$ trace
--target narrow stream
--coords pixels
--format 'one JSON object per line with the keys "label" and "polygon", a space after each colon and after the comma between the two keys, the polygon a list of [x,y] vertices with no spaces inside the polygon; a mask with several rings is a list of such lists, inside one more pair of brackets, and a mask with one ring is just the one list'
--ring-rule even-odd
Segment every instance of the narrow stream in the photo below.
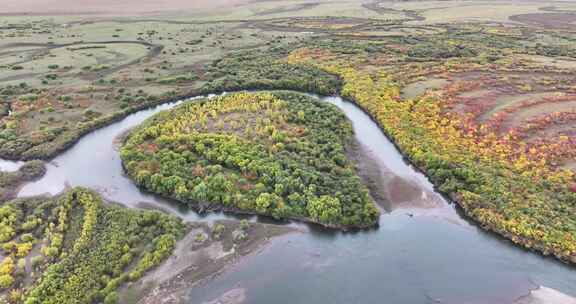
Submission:
{"label": "narrow stream", "polygon": [[[199,215],[189,209],[178,204],[142,191],[124,174],[119,152],[119,140],[126,132],[142,123],[146,119],[161,111],[170,109],[183,102],[182,101],[168,103],[132,114],[120,121],[92,132],[84,137],[70,149],[63,153],[47,164],[47,174],[39,180],[25,185],[19,192],[18,197],[27,197],[45,194],[55,195],[63,191],[68,187],[82,186],[96,190],[109,200],[119,202],[133,208],[141,207],[161,209],[175,214],[189,221],[204,219],[216,219],[226,217],[220,214]],[[190,100],[201,98],[197,97]]]}
{"label": "narrow stream", "polygon": [[[372,157],[389,196],[392,211],[381,216],[379,229],[360,233],[346,233],[327,231],[302,224],[293,224],[306,229],[307,233],[296,233],[276,239],[260,253],[249,257],[216,279],[190,290],[188,303],[208,303],[229,291],[241,289],[246,295],[246,303],[254,304],[311,303],[326,304],[376,303],[413,304],[417,303],[493,304],[511,303],[539,286],[545,286],[576,297],[576,271],[566,265],[514,247],[508,242],[481,231],[475,226],[462,219],[452,206],[436,193],[428,180],[403,161],[402,157],[373,121],[355,105],[338,97],[321,97],[323,101],[333,103],[341,109],[352,122],[357,139],[365,152]],[[120,121],[85,136],[73,147],[50,162],[45,177],[24,187],[18,195],[22,197],[46,193],[57,194],[69,186],[86,186],[98,191],[107,198],[134,207],[149,206],[166,210],[189,220],[210,220],[230,217],[223,214],[198,215],[191,211],[152,195],[141,192],[123,173],[115,139],[157,112],[171,108],[179,103],[171,103],[133,114]],[[18,165],[0,161],[2,168]]]}
{"label": "narrow stream", "polygon": [[12,161],[4,160],[0,159],[0,171],[9,172],[13,172],[19,170],[19,169],[24,163],[25,162],[19,161]]}

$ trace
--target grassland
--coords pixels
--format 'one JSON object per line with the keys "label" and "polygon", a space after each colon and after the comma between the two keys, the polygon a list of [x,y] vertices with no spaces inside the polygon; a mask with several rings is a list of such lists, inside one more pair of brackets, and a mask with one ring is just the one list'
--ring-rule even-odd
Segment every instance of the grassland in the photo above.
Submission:
{"label": "grassland", "polygon": [[[45,21],[25,22],[15,29],[3,31],[2,58],[4,74],[1,96],[4,107],[0,135],[0,155],[5,158],[18,159],[50,158],[74,142],[83,134],[135,111],[174,98],[231,89],[248,88],[283,88],[328,93],[334,91],[333,80],[322,80],[330,77],[308,68],[297,70],[275,61],[287,43],[294,41],[294,37],[244,28],[241,23],[220,23],[196,24],[189,22],[139,21],[109,21],[61,24]],[[235,72],[228,66],[219,68],[218,63],[234,64]]]}
{"label": "grassland", "polygon": [[[470,3],[450,2],[449,7],[438,7],[438,3],[428,2],[417,9],[414,2],[393,3],[377,2],[365,5],[344,1],[337,5],[324,1],[312,3],[301,1],[287,1],[280,3],[257,2],[230,8],[223,7],[208,13],[208,9],[182,13],[175,17],[167,13],[141,17],[114,17],[109,14],[77,16],[61,14],[47,17],[39,15],[27,16],[11,15],[3,17],[0,26],[0,69],[2,73],[0,83],[3,114],[1,119],[0,154],[3,158],[18,159],[51,158],[89,131],[122,117],[133,111],[174,98],[230,89],[296,89],[326,93],[334,92],[335,83],[323,83],[319,88],[312,78],[318,78],[320,72],[302,69],[290,72],[279,60],[284,54],[312,36],[343,38],[355,40],[374,40],[370,47],[382,46],[386,40],[402,37],[442,36],[449,26],[424,21],[426,14],[458,7],[468,9]],[[535,13],[537,4],[531,4],[520,13]],[[222,64],[234,64],[234,71]],[[235,84],[230,84],[230,77],[235,77]],[[468,11],[472,14],[477,11],[472,8]]]}

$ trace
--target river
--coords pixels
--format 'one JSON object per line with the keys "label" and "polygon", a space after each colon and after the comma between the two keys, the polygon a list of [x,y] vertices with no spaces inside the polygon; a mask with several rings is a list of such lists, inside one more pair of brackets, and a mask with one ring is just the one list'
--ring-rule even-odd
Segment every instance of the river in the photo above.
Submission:
{"label": "river", "polygon": [[[330,304],[373,303],[412,304],[422,303],[487,304],[512,303],[533,289],[544,286],[572,296],[576,296],[576,271],[568,266],[512,246],[509,242],[481,230],[461,217],[453,206],[435,191],[428,180],[404,161],[401,155],[373,121],[355,105],[338,97],[320,97],[323,101],[333,103],[342,110],[352,122],[357,140],[365,153],[370,156],[376,165],[371,168],[379,173],[390,204],[387,212],[381,216],[378,229],[364,232],[348,233],[329,231],[298,223],[291,224],[303,228],[307,233],[296,233],[276,239],[260,253],[248,257],[217,278],[190,290],[188,303],[204,303],[215,299],[228,291],[240,289],[245,293],[247,304],[314,303]],[[57,194],[69,186],[85,186],[96,190],[108,199],[120,202],[130,207],[146,207],[159,208],[180,216],[187,220],[210,220],[231,217],[220,213],[199,215],[188,209],[150,194],[143,193],[124,175],[119,157],[117,139],[123,134],[157,112],[174,107],[178,102],[141,111],[83,137],[78,143],[49,163],[47,173],[42,179],[26,185],[19,193],[20,197],[49,193]],[[1,161],[3,168],[16,168],[19,164]]]}

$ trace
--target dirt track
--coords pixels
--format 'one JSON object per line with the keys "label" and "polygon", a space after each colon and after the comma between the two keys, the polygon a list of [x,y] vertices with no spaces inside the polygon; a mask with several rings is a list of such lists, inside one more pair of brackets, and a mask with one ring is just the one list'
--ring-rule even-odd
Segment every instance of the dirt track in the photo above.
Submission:
{"label": "dirt track", "polygon": [[[0,49],[8,49],[18,47],[39,47],[39,49],[26,56],[24,60],[16,63],[17,64],[28,62],[33,57],[42,55],[52,49],[83,45],[94,45],[99,44],[103,45],[110,44],[138,44],[148,48],[148,53],[142,57],[136,58],[127,63],[110,68],[105,71],[97,73],[97,75],[91,75],[90,79],[94,79],[98,77],[102,77],[108,75],[132,65],[138,63],[144,59],[149,59],[158,56],[164,48],[164,46],[141,41],[133,41],[115,40],[113,41],[80,42],[61,44],[33,43],[15,43],[0,45]],[[0,81],[5,81],[21,79],[28,77],[24,75],[16,75],[18,76],[9,77],[1,78]],[[0,53],[1,56],[19,51],[5,51],[7,52]]]}

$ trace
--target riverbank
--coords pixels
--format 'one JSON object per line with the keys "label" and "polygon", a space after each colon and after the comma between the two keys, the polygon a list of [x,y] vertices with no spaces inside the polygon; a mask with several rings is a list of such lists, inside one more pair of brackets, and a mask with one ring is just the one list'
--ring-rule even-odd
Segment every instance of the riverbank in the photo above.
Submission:
{"label": "riverbank", "polygon": [[368,188],[373,199],[387,212],[392,212],[398,209],[420,210],[440,208],[443,207],[443,201],[434,198],[434,195],[419,185],[417,180],[396,174],[394,171],[387,167],[375,153],[356,140],[351,143],[347,152],[350,158],[355,162],[357,173]]}
{"label": "riverbank", "polygon": [[497,227],[479,219],[467,205],[462,203],[461,198],[456,194],[441,190],[439,185],[435,184],[429,171],[424,167],[418,165],[410,154],[405,152],[398,144],[393,136],[391,136],[375,117],[350,95],[348,98],[368,115],[380,128],[382,132],[393,144],[397,150],[410,165],[423,174],[431,181],[434,186],[435,191],[441,194],[445,198],[459,208],[462,214],[468,219],[474,222],[486,232],[492,233],[513,243],[529,251],[535,252],[544,256],[552,256],[565,263],[572,265],[576,265],[576,255],[569,257],[565,256],[563,252],[552,250],[543,244],[535,243],[525,238],[520,238],[516,235],[510,232]]}
{"label": "riverbank", "polygon": [[110,115],[93,120],[88,123],[81,125],[74,133],[63,138],[59,137],[56,142],[51,142],[49,147],[39,148],[40,146],[33,147],[24,151],[17,153],[0,149],[0,157],[6,160],[19,161],[26,161],[35,159],[39,159],[49,161],[70,148],[86,135],[94,131],[121,120],[134,113],[153,108],[158,106],[192,98],[200,94],[196,92],[180,96],[163,99],[159,99],[140,105],[128,108]]}
{"label": "riverbank", "polygon": [[0,171],[0,202],[6,201],[15,198],[22,187],[27,183],[41,178],[46,172],[46,167],[43,161],[36,160],[34,161],[29,161],[25,163],[15,171],[12,172],[8,171]]}
{"label": "riverbank", "polygon": [[[154,304],[158,303],[169,304],[176,304],[185,303],[186,293],[193,287],[204,283],[216,277],[230,267],[249,255],[255,254],[274,238],[290,233],[298,233],[297,229],[291,227],[267,224],[224,220],[216,221],[210,225],[206,223],[195,223],[189,224],[189,230],[185,237],[178,242],[174,251],[170,257],[158,267],[148,273],[138,282],[122,289],[120,303],[133,304]],[[215,235],[215,227],[224,227]]]}
{"label": "riverbank", "polygon": [[[462,212],[461,213],[471,220],[477,223],[480,223],[477,218],[471,215],[469,211],[465,210],[465,206],[464,206],[459,202],[457,197],[449,197],[447,193],[443,193],[444,197],[456,204]],[[521,246],[525,247],[525,241],[521,239],[514,240],[514,236],[501,231],[497,231],[492,227],[486,226],[481,227],[487,231],[493,232],[500,237],[517,242]],[[397,144],[392,141],[394,145],[406,161],[411,162],[410,157],[399,148]],[[546,255],[546,248],[537,248],[535,244],[531,244],[531,248],[527,248]],[[429,174],[425,172],[423,168],[419,168],[416,166],[413,167],[429,177]],[[378,124],[377,120],[366,111],[364,109],[364,113],[368,114],[374,122]],[[380,129],[389,139],[390,137],[380,125]],[[232,212],[236,212],[239,210],[226,210]],[[562,259],[566,262],[574,263],[564,259]],[[436,188],[435,191],[440,191],[440,189]],[[380,196],[382,197],[385,193],[381,193]],[[363,107],[358,107],[361,109]]]}
{"label": "riverbank", "polygon": [[[123,110],[88,122],[79,126],[72,134],[68,134],[64,137],[59,137],[49,143],[47,148],[41,145],[27,148],[22,151],[13,151],[0,148],[0,159],[7,161],[27,161],[39,159],[40,160],[49,161],[66,151],[78,142],[86,135],[109,125],[122,120],[132,114],[142,111],[165,105],[184,101],[188,100],[225,94],[229,91],[224,88],[216,89],[197,89],[182,95],[175,96],[167,98],[158,98],[150,102],[128,108]],[[307,91],[299,91],[292,87],[271,85],[267,90],[287,90],[307,94]],[[237,92],[259,90],[259,87],[249,86],[233,88],[233,92]],[[314,92],[311,94],[319,94],[325,92]]]}
{"label": "riverbank", "polygon": [[390,201],[387,198],[386,189],[382,186],[386,184],[387,179],[379,168],[379,164],[376,158],[354,138],[349,144],[346,150],[348,158],[354,162],[356,171],[358,175],[369,190],[371,196],[379,206],[388,212],[392,210]]}
{"label": "riverbank", "polygon": [[[404,101],[400,100],[398,86],[383,76],[380,83],[346,65],[309,63],[321,67],[339,77],[344,84],[342,94],[360,108],[380,129],[406,161],[430,180],[435,190],[460,208],[466,216],[485,230],[496,234],[526,249],[545,255],[551,255],[563,262],[576,264],[576,249],[574,233],[566,227],[571,227],[570,208],[570,191],[564,186],[573,176],[568,172],[557,172],[546,167],[544,162],[522,158],[521,149],[514,150],[512,141],[476,138],[461,134],[459,124],[441,116],[442,106],[432,100]],[[517,160],[502,159],[502,154],[495,153],[491,146],[498,146],[499,151],[510,151],[521,155]],[[301,64],[307,60],[296,53],[288,61]],[[549,222],[550,213],[561,218],[553,223]],[[533,202],[522,207],[515,203],[523,200]],[[545,202],[556,200],[562,208]],[[510,207],[502,207],[502,203],[509,203]],[[485,160],[494,157],[493,163]],[[542,176],[537,173],[546,173],[550,176]],[[527,168],[523,173],[520,168]]]}

